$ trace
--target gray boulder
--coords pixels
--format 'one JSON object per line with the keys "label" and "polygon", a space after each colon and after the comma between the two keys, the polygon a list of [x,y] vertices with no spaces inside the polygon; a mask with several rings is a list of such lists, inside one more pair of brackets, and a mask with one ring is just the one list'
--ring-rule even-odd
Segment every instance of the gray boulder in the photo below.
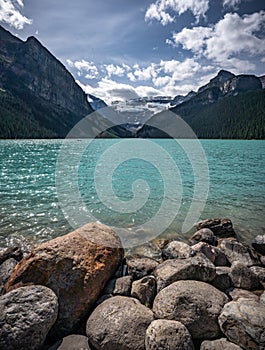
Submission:
{"label": "gray boulder", "polygon": [[202,254],[195,255],[197,256],[184,259],[171,259],[167,260],[162,263],[155,269],[154,274],[157,280],[157,290],[159,291],[174,282],[181,280],[197,280],[207,282],[211,282],[214,278],[216,273],[216,269],[214,265]]}
{"label": "gray boulder", "polygon": [[183,242],[177,241],[172,241],[166,245],[162,251],[162,256],[164,260],[168,259],[183,258],[187,258],[193,255],[194,255],[191,247],[187,244]]}
{"label": "gray boulder", "polygon": [[15,259],[16,261],[20,261],[23,257],[23,253],[20,247],[18,246],[12,246],[14,247],[9,247],[1,249],[0,252],[0,265],[5,261],[11,258]]}
{"label": "gray boulder", "polygon": [[0,265],[0,295],[2,292],[2,288],[3,290],[4,285],[9,278],[14,268],[17,264],[18,263],[14,258],[10,258],[6,260]]}
{"label": "gray boulder", "polygon": [[133,280],[141,279],[143,277],[152,274],[154,270],[159,264],[157,261],[151,258],[143,256],[133,255],[131,256],[127,256],[126,259],[128,271],[128,274],[132,276]]}
{"label": "gray boulder", "polygon": [[204,254],[215,266],[226,266],[230,265],[225,255],[221,250],[216,247],[210,245],[204,242],[200,242],[192,246],[192,250],[195,252]]}
{"label": "gray boulder", "polygon": [[73,334],[74,335],[70,335],[62,339],[63,340],[58,342],[48,349],[49,350],[91,350],[91,349],[88,343],[88,338],[85,336],[81,335],[77,335]]}
{"label": "gray boulder", "polygon": [[236,262],[232,264],[230,276],[234,287],[249,290],[254,290],[259,288],[260,286],[259,278],[257,276],[252,270],[242,263],[240,262]]}
{"label": "gray boulder", "polygon": [[132,277],[130,276],[125,276],[123,277],[122,277],[110,280],[103,292],[105,293],[103,294],[109,294],[118,295],[129,296],[131,291],[132,281]]}
{"label": "gray boulder", "polygon": [[116,296],[106,300],[94,309],[87,321],[86,332],[90,342],[97,350],[112,350],[116,349],[123,350],[145,350],[145,336],[147,328],[154,319],[153,312],[149,309],[141,304],[137,299],[120,296]]}
{"label": "gray boulder", "polygon": [[232,282],[230,277],[231,269],[231,268],[224,266],[220,266],[222,267],[216,267],[216,275],[212,281],[211,284],[216,288],[224,292],[230,288],[232,287]]}
{"label": "gray boulder", "polygon": [[219,317],[219,323],[223,332],[229,340],[246,350],[258,350],[265,349],[265,305],[259,302],[250,299],[240,298],[236,301],[231,301],[225,305]]}
{"label": "gray boulder", "polygon": [[218,238],[231,237],[237,238],[237,236],[233,228],[233,225],[230,219],[225,218],[223,219],[217,218],[215,219],[207,219],[202,221],[195,224],[196,229],[199,230],[206,228],[211,230],[214,234],[214,235],[220,237]]}
{"label": "gray boulder", "polygon": [[265,235],[260,235],[256,236],[252,242],[252,246],[256,251],[262,255],[265,255]]}
{"label": "gray boulder", "polygon": [[265,292],[263,292],[260,297],[260,302],[265,305]]}
{"label": "gray boulder", "polygon": [[142,279],[134,281],[132,284],[131,296],[137,299],[144,305],[151,308],[156,294],[156,281],[155,277],[150,275],[150,276],[143,277]]}
{"label": "gray boulder", "polygon": [[214,234],[213,231],[208,228],[204,228],[195,232],[189,241],[193,245],[200,242],[204,242],[210,245],[215,246],[217,245],[217,238]]}
{"label": "gray boulder", "polygon": [[250,299],[255,301],[259,301],[259,297],[255,294],[249,291],[244,289],[235,288],[228,293],[228,294],[233,301],[235,301],[239,299],[240,298]]}
{"label": "gray boulder", "polygon": [[235,262],[240,262],[248,266],[259,265],[260,261],[258,256],[256,252],[248,246],[240,242],[238,242],[234,240],[226,239],[221,242],[220,247],[220,248],[224,253],[228,259],[231,264]]}
{"label": "gray boulder", "polygon": [[22,287],[14,290],[0,297],[0,349],[17,350],[35,350],[41,347],[49,331],[55,322],[58,314],[58,301],[54,292],[46,287],[45,286],[33,286]]}
{"label": "gray boulder", "polygon": [[214,341],[205,340],[201,345],[200,350],[241,350],[242,348],[235,344],[230,342],[225,338],[221,338],[223,339],[212,340]]}
{"label": "gray boulder", "polygon": [[190,333],[185,326],[181,323],[177,321],[167,320],[163,320],[159,319],[152,322],[149,326],[146,332],[146,336],[145,341],[146,350],[192,350],[194,349]]}
{"label": "gray boulder", "polygon": [[210,339],[218,337],[220,335],[220,331],[218,323],[218,317],[224,305],[228,300],[226,295],[212,286],[206,283],[198,281],[190,281],[178,281],[161,290],[155,298],[153,306],[153,310],[156,318],[166,319],[179,321],[185,325],[194,339]]}
{"label": "gray boulder", "polygon": [[254,266],[250,267],[250,270],[256,275],[260,282],[261,283],[264,285],[265,283],[265,268],[260,266]]}

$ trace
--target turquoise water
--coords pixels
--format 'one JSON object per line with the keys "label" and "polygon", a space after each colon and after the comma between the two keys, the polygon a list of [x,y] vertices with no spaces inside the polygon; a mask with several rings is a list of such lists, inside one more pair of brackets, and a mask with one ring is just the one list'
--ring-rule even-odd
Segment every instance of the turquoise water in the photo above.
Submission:
{"label": "turquoise water", "polygon": [[[112,226],[129,229],[132,233],[152,218],[156,218],[146,229],[154,232],[157,227],[166,225],[164,235],[186,239],[190,233],[183,229],[183,223],[192,203],[197,179],[201,176],[199,196],[195,197],[196,205],[203,209],[208,180],[205,171],[205,160],[209,168],[209,191],[205,207],[200,215],[200,219],[215,217],[229,217],[233,222],[236,230],[244,240],[249,240],[258,234],[265,234],[265,207],[264,203],[265,193],[265,141],[213,140],[201,140],[202,149],[205,153],[204,160],[197,156],[198,144],[193,145],[187,139],[188,153],[174,140],[151,140],[141,144],[139,140],[94,140],[89,144],[83,140],[67,140],[62,147],[63,140],[29,140],[9,141],[0,141],[1,182],[0,215],[0,245],[8,244],[11,236],[23,236],[35,242],[43,241],[66,233],[88,221],[97,220]],[[109,178],[114,164],[118,165],[111,177],[111,186],[109,186]],[[166,205],[165,210],[156,217],[161,207]],[[196,216],[194,211],[191,215],[191,221]],[[118,198],[112,198],[113,192]],[[153,162],[148,159],[153,156]],[[176,164],[176,170],[171,162]],[[133,203],[134,197],[138,200]]]}

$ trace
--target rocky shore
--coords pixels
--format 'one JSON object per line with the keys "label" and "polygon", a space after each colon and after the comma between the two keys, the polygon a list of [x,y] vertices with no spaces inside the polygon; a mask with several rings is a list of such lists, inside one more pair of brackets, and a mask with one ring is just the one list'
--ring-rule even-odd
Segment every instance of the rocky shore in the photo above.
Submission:
{"label": "rocky shore", "polygon": [[0,250],[0,350],[178,350],[261,350],[265,348],[265,235],[256,236],[251,245],[240,242],[229,219],[209,219],[196,224],[196,231],[188,243],[158,239],[151,242],[142,254],[124,252],[119,238],[111,228],[97,223],[88,224],[73,232],[35,247],[27,255],[18,245]]}

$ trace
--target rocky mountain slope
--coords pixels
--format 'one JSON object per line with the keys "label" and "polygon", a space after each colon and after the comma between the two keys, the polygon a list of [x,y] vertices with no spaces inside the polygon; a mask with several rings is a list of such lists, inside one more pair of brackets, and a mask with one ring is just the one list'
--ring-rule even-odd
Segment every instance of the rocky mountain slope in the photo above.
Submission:
{"label": "rocky mountain slope", "polygon": [[[216,77],[212,79],[209,83],[199,89],[197,93],[189,94],[189,98],[179,103],[174,107],[169,110],[179,116],[190,126],[199,138],[224,138],[247,139],[265,139],[265,91],[262,87],[262,79],[252,75],[240,75],[236,76],[228,71],[221,70]],[[178,117],[174,118],[174,115],[165,111],[160,114],[151,118],[142,129],[138,131],[137,137],[169,137],[164,131],[168,129],[174,132],[176,137],[187,137],[186,133],[180,134],[178,123]],[[176,100],[179,100],[179,95]]]}
{"label": "rocky mountain slope", "polygon": [[64,137],[75,124],[85,116],[93,111],[84,92],[76,83],[73,77],[59,61],[34,37],[29,37],[25,42],[14,36],[10,33],[0,26],[0,127],[0,138]]}

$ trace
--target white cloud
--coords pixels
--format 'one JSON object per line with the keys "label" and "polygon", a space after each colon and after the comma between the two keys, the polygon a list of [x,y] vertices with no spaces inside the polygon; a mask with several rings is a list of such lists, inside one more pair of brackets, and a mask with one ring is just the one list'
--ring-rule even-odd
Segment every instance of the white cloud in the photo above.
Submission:
{"label": "white cloud", "polygon": [[93,79],[97,77],[98,77],[99,73],[97,68],[94,62],[90,62],[83,59],[80,61],[73,61],[69,59],[67,59],[66,62],[69,68],[76,68],[78,71],[78,76],[81,76],[84,72],[85,74],[85,78],[88,79]]}
{"label": "white cloud", "polygon": [[156,64],[152,63],[147,67],[145,68],[141,68],[137,65],[134,66],[135,69],[133,73],[133,76],[129,75],[128,74],[129,79],[131,77],[133,82],[134,81],[137,80],[146,81],[156,77],[158,73],[157,66]]}
{"label": "white cloud", "polygon": [[237,13],[228,13],[217,23],[211,27],[195,27],[191,29],[184,28],[181,32],[173,34],[173,40],[175,45],[181,45],[184,49],[189,50],[199,56],[204,57],[214,62],[219,64],[224,68],[230,65],[232,69],[242,70],[243,68],[254,69],[255,66],[248,61],[256,55],[260,55],[265,53],[265,36],[261,37],[261,30],[265,24],[265,10],[260,12],[240,17]]}
{"label": "white cloud", "polygon": [[199,0],[201,1],[195,0],[157,0],[156,2],[151,4],[147,10],[145,16],[145,20],[148,21],[155,20],[159,21],[162,25],[166,25],[173,22],[175,19],[171,13],[173,12],[179,15],[183,14],[187,11],[191,11],[195,17],[198,22],[201,16],[204,17],[209,7],[209,0]]}
{"label": "white cloud", "polygon": [[15,4],[10,0],[0,0],[0,21],[1,21],[19,30],[23,29],[23,28],[25,24],[31,24],[32,20],[26,17],[21,14],[19,6],[23,8],[23,0],[18,0]]}
{"label": "white cloud", "polygon": [[223,0],[223,5],[224,7],[237,8],[237,6],[243,1],[241,0]]}
{"label": "white cloud", "polygon": [[124,67],[116,65],[110,64],[108,65],[104,65],[105,68],[107,72],[107,74],[109,78],[113,75],[120,76],[118,77],[124,76],[124,75],[126,71],[126,66]]}

